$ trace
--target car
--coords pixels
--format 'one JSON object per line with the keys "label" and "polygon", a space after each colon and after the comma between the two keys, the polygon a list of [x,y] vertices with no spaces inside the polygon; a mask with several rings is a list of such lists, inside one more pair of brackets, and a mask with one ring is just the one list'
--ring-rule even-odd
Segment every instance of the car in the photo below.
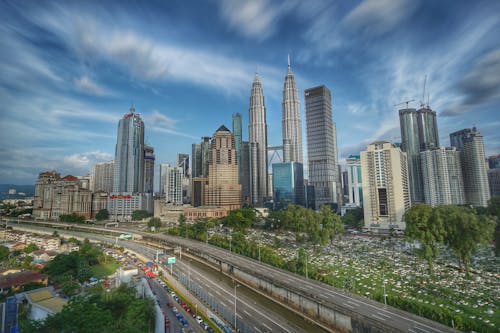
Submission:
{"label": "car", "polygon": [[204,321],[202,319],[199,315],[198,317],[197,315],[196,320],[198,323],[198,324],[202,324],[200,323]]}
{"label": "car", "polygon": [[170,308],[173,308],[174,306],[175,305],[171,302],[167,302],[167,306]]}

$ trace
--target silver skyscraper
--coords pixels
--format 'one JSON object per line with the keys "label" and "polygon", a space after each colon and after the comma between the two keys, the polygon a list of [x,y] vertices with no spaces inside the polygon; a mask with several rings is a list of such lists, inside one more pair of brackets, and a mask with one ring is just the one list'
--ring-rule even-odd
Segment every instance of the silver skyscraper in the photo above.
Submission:
{"label": "silver skyscraper", "polygon": [[251,203],[255,206],[263,206],[267,192],[268,185],[267,178],[267,135],[266,112],[262,87],[257,72],[252,85],[252,90],[250,99],[249,116],[249,133],[250,153],[250,191]]}
{"label": "silver skyscraper", "polygon": [[284,162],[288,162],[292,161],[303,163],[302,146],[302,129],[298,91],[290,63],[290,58],[288,55],[288,69],[284,84],[282,108],[282,126],[283,148],[283,155]]}
{"label": "silver skyscraper", "polygon": [[132,105],[129,113],[125,114],[119,122],[116,148],[115,155],[113,192],[121,192],[142,193],[144,190],[144,124],[139,114],[135,113],[135,109]]}

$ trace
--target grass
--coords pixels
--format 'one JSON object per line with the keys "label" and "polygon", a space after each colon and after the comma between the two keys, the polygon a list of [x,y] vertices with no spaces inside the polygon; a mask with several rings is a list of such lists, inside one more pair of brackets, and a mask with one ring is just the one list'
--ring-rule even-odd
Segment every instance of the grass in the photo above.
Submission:
{"label": "grass", "polygon": [[91,268],[93,276],[99,279],[103,278],[112,274],[117,270],[120,265],[117,261],[112,263],[106,264],[100,264],[92,266]]}

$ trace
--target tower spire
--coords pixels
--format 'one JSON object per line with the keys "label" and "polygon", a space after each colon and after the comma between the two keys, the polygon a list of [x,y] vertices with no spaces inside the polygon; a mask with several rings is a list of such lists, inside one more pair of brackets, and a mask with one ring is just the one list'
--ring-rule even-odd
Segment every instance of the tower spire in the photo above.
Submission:
{"label": "tower spire", "polygon": [[292,67],[291,66],[290,55],[288,52],[288,68]]}

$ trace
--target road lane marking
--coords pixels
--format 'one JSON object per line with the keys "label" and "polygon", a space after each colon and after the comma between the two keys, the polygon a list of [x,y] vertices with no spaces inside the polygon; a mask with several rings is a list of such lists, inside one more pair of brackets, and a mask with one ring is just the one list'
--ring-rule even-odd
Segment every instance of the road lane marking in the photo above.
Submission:
{"label": "road lane marking", "polygon": [[382,317],[381,317],[375,314],[371,314],[371,316],[380,320],[384,321],[387,319]]}

